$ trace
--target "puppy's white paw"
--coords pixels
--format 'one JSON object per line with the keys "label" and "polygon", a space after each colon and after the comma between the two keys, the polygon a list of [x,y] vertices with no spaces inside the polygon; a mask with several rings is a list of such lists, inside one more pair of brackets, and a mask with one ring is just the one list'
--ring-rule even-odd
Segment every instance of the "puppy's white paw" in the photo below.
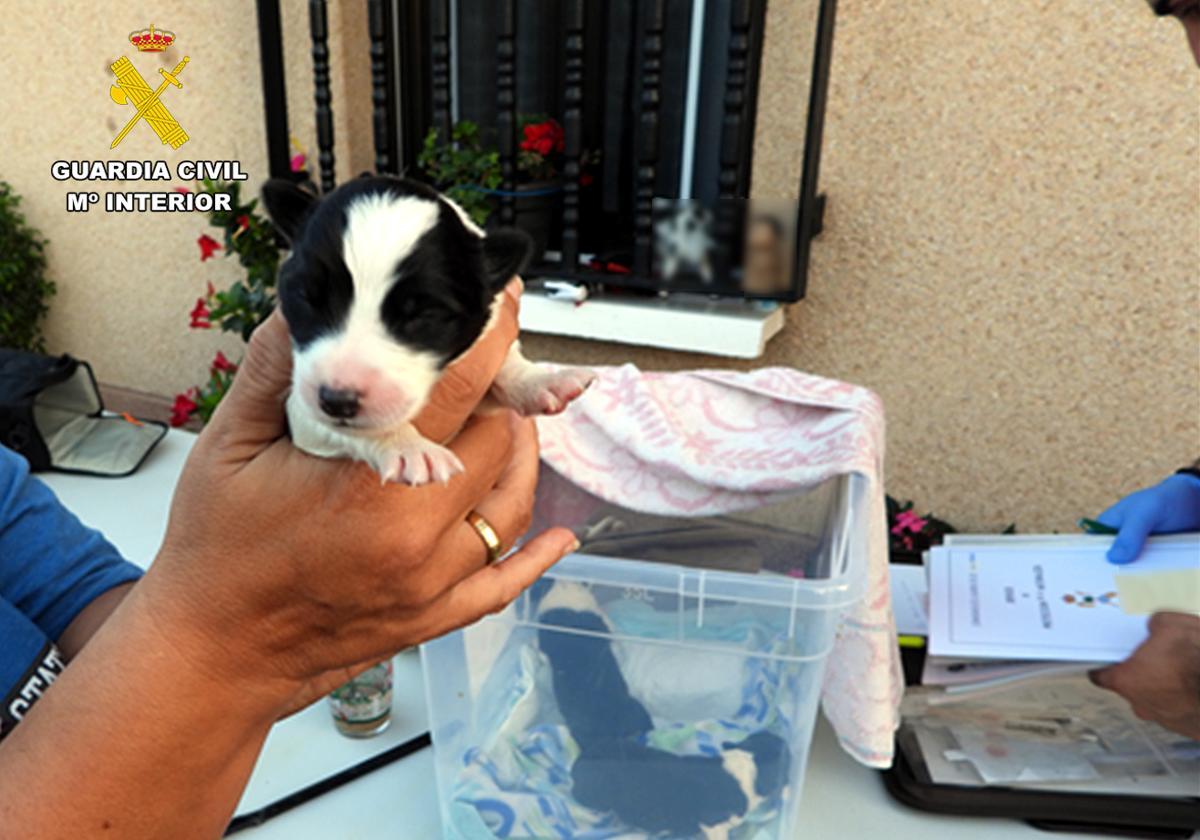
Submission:
{"label": "puppy's white paw", "polygon": [[454,476],[466,471],[463,464],[451,450],[423,438],[418,438],[404,441],[388,451],[377,468],[384,481],[419,486],[435,482],[446,484]]}
{"label": "puppy's white paw", "polygon": [[583,368],[566,368],[551,370],[529,365],[518,375],[497,380],[492,390],[500,402],[524,416],[551,415],[560,413],[575,399],[580,396],[595,379],[595,373]]}

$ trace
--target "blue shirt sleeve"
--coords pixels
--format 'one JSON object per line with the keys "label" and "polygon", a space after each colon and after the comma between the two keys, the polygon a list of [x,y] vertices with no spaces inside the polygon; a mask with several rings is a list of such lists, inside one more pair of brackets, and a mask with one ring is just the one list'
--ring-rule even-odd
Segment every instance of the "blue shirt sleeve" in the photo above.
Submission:
{"label": "blue shirt sleeve", "polygon": [[140,577],[140,569],[122,558],[116,549],[96,531],[85,526],[63,506],[47,486],[29,474],[28,465],[24,458],[0,445],[0,601],[7,601],[52,640],[56,640],[81,610],[97,597],[112,588]]}

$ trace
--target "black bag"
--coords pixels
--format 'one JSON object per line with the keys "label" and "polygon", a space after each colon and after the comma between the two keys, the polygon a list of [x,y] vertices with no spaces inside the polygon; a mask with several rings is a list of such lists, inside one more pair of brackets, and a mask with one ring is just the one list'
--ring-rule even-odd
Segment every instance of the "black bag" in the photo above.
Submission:
{"label": "black bag", "polygon": [[0,443],[27,458],[32,471],[49,470],[112,477],[128,475],[137,469],[152,449],[166,434],[166,424],[105,413],[97,384],[89,365],[65,354],[56,358],[18,350],[0,349]]}

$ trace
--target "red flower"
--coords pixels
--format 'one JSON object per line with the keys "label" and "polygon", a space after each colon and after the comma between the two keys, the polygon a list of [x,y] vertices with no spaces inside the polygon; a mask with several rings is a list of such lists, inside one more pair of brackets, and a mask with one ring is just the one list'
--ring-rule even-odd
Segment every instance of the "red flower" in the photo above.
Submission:
{"label": "red flower", "polygon": [[187,187],[182,186],[178,186],[174,188],[174,192],[185,195],[191,192]]}
{"label": "red flower", "polygon": [[237,228],[233,234],[233,239],[235,239],[246,231],[249,227],[250,221],[247,215],[242,215],[237,218]]}
{"label": "red flower", "polygon": [[198,408],[197,403],[190,397],[190,391],[176,395],[170,419],[170,426],[177,427],[184,425],[189,420],[191,415]]}
{"label": "red flower", "polygon": [[215,288],[210,280],[206,284],[206,299],[211,300],[214,296],[216,292]]}
{"label": "red flower", "polygon": [[206,305],[204,298],[198,298],[194,307],[189,314],[191,319],[189,327],[196,329],[208,329],[212,326],[209,320],[210,311]]}
{"label": "red flower", "polygon": [[222,351],[218,350],[212,363],[211,367],[214,372],[218,371],[232,373],[237,370],[237,365],[233,363],[224,355]]}
{"label": "red flower", "polygon": [[535,152],[544,157],[555,151],[560,152],[564,150],[564,134],[562,126],[556,121],[548,118],[545,122],[526,125],[524,129],[524,138],[519,147],[523,150]]}
{"label": "red flower", "polygon": [[206,234],[199,236],[197,242],[201,251],[201,262],[205,261],[214,255],[216,251],[222,247],[218,242]]}

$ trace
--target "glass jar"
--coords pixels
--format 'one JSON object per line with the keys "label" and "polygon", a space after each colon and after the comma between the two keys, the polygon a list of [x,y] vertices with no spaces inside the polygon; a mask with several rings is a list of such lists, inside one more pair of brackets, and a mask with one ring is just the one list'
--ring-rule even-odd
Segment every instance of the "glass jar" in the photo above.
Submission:
{"label": "glass jar", "polygon": [[361,738],[370,737],[384,731],[390,723],[392,706],[393,662],[389,659],[368,669],[332,692],[329,696],[330,707],[335,724],[340,733],[349,737]]}

